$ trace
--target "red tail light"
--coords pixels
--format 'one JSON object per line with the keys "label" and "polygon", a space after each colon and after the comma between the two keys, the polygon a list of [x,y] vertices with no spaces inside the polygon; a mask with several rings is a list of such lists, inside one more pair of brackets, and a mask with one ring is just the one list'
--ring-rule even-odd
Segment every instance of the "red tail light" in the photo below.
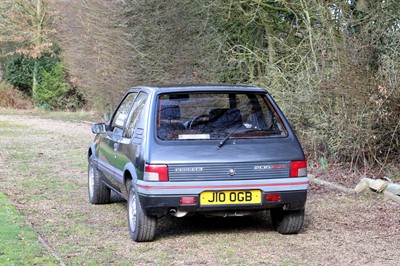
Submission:
{"label": "red tail light", "polygon": [[144,180],[147,181],[160,181],[162,182],[169,181],[168,170],[168,169],[167,165],[145,165]]}
{"label": "red tail light", "polygon": [[267,194],[266,196],[266,200],[268,201],[277,202],[281,200],[281,195],[277,193],[275,194]]}
{"label": "red tail light", "polygon": [[291,161],[290,164],[290,177],[296,177],[303,176],[307,176],[307,164],[305,160],[300,160],[302,161]]}

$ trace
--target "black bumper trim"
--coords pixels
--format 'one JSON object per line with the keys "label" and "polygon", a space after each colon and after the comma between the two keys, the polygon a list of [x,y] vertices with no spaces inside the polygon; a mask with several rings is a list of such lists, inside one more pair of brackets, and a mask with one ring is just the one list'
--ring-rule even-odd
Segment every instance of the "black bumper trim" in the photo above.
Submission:
{"label": "black bumper trim", "polygon": [[[171,209],[176,209],[180,211],[189,212],[225,211],[252,210],[256,211],[274,208],[283,207],[287,210],[296,210],[303,209],[305,205],[307,197],[307,190],[302,190],[298,191],[273,192],[267,193],[263,192],[261,204],[251,205],[231,205],[209,206],[200,206],[199,195],[167,195],[169,196],[162,195],[150,196],[142,194],[139,194],[139,199],[143,209],[147,215],[160,217],[168,214]],[[195,204],[191,205],[181,205],[180,200],[182,196],[191,196],[195,197]],[[266,202],[266,194],[281,194],[281,200],[277,202]]]}

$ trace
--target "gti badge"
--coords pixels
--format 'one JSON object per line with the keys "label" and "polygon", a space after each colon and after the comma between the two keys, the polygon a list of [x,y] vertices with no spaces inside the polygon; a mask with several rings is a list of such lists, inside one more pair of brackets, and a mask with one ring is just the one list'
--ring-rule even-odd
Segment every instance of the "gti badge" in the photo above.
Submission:
{"label": "gti badge", "polygon": [[233,169],[230,169],[228,173],[230,176],[234,176],[236,173],[237,172]]}

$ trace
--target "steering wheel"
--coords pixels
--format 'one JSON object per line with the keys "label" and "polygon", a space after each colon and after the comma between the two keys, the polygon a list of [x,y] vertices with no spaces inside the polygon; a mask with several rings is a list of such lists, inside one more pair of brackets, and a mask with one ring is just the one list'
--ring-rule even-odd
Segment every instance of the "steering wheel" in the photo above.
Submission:
{"label": "steering wheel", "polygon": [[190,121],[189,124],[189,130],[191,130],[193,125],[194,125],[198,123],[200,119],[207,117],[208,119],[209,115],[207,114],[202,114],[198,116],[197,116]]}

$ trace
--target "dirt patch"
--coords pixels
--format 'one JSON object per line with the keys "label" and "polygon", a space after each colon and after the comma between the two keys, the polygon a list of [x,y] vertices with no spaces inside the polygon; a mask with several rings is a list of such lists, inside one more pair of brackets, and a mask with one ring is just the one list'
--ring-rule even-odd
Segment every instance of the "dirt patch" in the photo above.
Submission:
{"label": "dirt patch", "polygon": [[159,220],[156,241],[149,243],[134,243],[129,238],[126,219],[126,203],[117,199],[113,204],[95,206],[88,203],[86,177],[86,155],[88,147],[93,137],[90,131],[90,125],[85,123],[62,122],[25,115],[0,115],[1,134],[0,173],[0,190],[7,194],[10,199],[66,264],[86,264],[195,265],[246,265],[250,264],[273,265],[320,265],[324,264],[381,265],[397,265],[400,257],[400,209],[397,204],[383,200],[381,196],[372,194],[358,195],[349,195],[317,185],[311,185],[306,208],[306,218],[304,228],[298,235],[280,235],[273,230],[268,213],[242,218],[207,218],[200,216],[184,218],[165,217]]}

